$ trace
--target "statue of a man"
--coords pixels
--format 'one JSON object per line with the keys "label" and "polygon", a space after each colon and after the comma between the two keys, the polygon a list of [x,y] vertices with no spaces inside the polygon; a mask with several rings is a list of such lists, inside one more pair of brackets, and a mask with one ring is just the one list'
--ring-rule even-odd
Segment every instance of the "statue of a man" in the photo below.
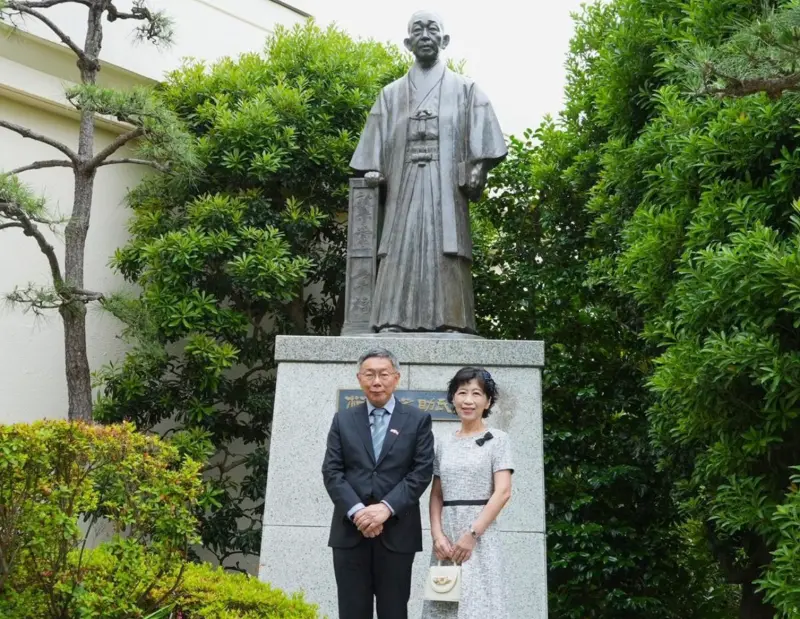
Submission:
{"label": "statue of a man", "polygon": [[439,56],[450,40],[438,15],[422,10],[410,18],[405,45],[417,59],[408,74],[385,87],[371,110],[350,167],[365,173],[368,182],[385,184],[383,220],[378,249],[379,264],[371,315],[372,329],[381,332],[458,332],[472,334],[476,332],[471,271],[472,249],[468,201],[480,199],[489,170],[503,160],[507,153],[506,143],[490,101],[471,79],[450,71]]}

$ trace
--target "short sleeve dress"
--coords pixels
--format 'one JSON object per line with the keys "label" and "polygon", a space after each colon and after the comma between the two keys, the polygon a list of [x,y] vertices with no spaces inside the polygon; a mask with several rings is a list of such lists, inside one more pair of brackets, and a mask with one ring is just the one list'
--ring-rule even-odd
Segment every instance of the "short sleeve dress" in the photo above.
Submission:
{"label": "short sleeve dress", "polygon": [[[458,437],[454,431],[437,437],[435,448],[434,475],[440,478],[444,502],[489,499],[494,489],[493,473],[502,470],[514,471],[510,441],[506,432],[490,427],[492,438],[481,445],[476,441],[482,436]],[[495,520],[477,541],[470,559],[462,565],[462,589],[460,603],[424,601],[422,619],[509,619],[508,606],[503,567],[501,542]],[[444,505],[441,523],[445,534],[453,544],[468,530],[483,509],[484,505]],[[431,566],[438,562],[432,551]]]}

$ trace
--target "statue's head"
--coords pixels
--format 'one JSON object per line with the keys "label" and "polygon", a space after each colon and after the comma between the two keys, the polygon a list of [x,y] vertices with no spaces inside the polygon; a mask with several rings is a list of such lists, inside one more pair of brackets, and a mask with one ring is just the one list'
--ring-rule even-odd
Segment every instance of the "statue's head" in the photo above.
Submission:
{"label": "statue's head", "polygon": [[451,38],[444,33],[444,22],[435,12],[425,10],[414,13],[408,23],[408,36],[404,42],[407,49],[412,52],[419,62],[426,64],[431,64],[436,61],[441,50],[446,48]]}

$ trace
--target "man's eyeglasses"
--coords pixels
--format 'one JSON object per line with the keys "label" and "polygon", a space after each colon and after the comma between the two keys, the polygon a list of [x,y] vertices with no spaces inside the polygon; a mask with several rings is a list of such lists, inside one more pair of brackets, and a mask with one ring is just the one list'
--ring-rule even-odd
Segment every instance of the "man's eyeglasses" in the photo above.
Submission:
{"label": "man's eyeglasses", "polygon": [[382,382],[387,382],[397,374],[397,372],[391,372],[385,371],[378,373],[371,371],[361,372],[358,374],[365,380],[370,382],[374,381],[376,377]]}

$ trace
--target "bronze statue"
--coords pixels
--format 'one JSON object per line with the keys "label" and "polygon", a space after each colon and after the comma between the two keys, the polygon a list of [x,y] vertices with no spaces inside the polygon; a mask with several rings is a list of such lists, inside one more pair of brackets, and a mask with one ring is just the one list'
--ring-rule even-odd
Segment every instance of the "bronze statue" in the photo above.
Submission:
{"label": "bronze statue", "polygon": [[507,153],[504,137],[489,99],[472,80],[448,69],[439,54],[450,41],[441,18],[429,11],[419,11],[410,18],[405,45],[417,59],[408,74],[384,88],[371,111],[350,164],[353,169],[363,172],[366,185],[380,184],[383,190],[382,221],[377,248],[377,275],[370,310],[370,330],[381,332],[442,332],[476,334],[471,268],[472,250],[468,201],[480,199],[490,169],[503,160]]}

